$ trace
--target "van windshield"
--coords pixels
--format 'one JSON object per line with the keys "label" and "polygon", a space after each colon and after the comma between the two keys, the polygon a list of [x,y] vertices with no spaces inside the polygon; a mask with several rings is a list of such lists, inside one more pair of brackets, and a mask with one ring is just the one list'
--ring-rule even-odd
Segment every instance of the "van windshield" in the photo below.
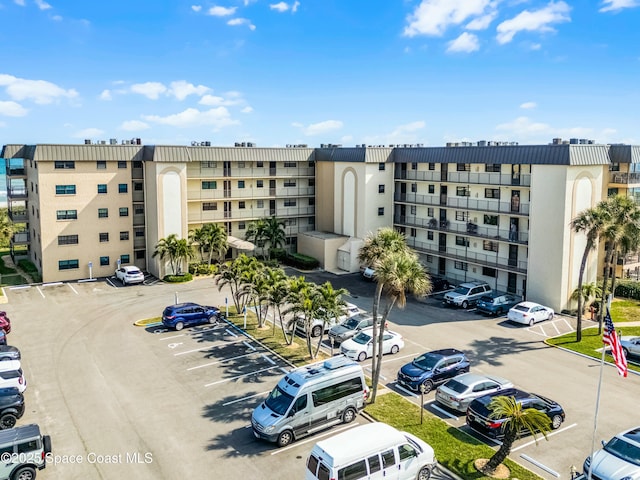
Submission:
{"label": "van windshield", "polygon": [[276,388],[274,388],[265,402],[266,406],[270,409],[275,413],[279,415],[284,415],[289,408],[293,401],[293,397],[289,395],[276,386]]}

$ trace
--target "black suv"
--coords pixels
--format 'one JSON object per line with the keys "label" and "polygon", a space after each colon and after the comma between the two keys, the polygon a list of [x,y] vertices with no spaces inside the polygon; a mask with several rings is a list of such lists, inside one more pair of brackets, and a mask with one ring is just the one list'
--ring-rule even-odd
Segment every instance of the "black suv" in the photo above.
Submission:
{"label": "black suv", "polygon": [[23,416],[25,410],[24,395],[15,387],[9,387],[5,388],[0,388],[0,429],[6,429],[14,427],[18,419]]}
{"label": "black suv", "polygon": [[565,418],[565,413],[562,407],[558,403],[540,395],[530,393],[517,389],[509,389],[489,394],[472,401],[467,409],[466,422],[471,428],[483,434],[493,438],[504,438],[504,432],[502,426],[506,419],[499,419],[489,418],[491,411],[489,408],[489,404],[493,398],[497,396],[514,397],[516,401],[521,404],[523,409],[530,408],[534,408],[544,413],[549,417],[552,429],[556,429],[560,427]]}
{"label": "black suv", "polygon": [[469,372],[470,363],[464,353],[456,349],[450,348],[428,352],[416,358],[410,363],[404,365],[398,373],[397,378],[398,384],[415,392],[429,393],[435,386],[447,380],[460,374]]}

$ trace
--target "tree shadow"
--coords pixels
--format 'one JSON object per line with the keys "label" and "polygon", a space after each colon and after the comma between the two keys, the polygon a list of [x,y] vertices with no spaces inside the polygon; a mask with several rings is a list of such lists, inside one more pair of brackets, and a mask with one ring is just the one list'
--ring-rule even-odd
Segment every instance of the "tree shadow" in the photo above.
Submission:
{"label": "tree shadow", "polygon": [[466,352],[474,364],[483,362],[489,365],[494,366],[503,365],[502,357],[517,354],[521,352],[546,349],[551,347],[538,340],[526,341],[519,341],[512,338],[494,336],[487,339],[478,339],[470,343],[471,351]]}

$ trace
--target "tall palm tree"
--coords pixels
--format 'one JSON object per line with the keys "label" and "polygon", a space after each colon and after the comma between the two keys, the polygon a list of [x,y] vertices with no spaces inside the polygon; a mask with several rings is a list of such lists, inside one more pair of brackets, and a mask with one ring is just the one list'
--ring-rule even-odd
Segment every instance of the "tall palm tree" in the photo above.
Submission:
{"label": "tall palm tree", "polygon": [[514,442],[522,433],[530,432],[533,436],[537,444],[537,434],[541,433],[546,440],[547,434],[551,429],[551,421],[546,414],[534,408],[527,408],[523,409],[521,403],[517,402],[514,397],[500,396],[495,396],[489,404],[490,412],[489,419],[506,419],[502,425],[504,437],[499,449],[489,460],[483,469],[483,473],[488,474],[492,473],[509,455]]}
{"label": "tall palm tree", "polygon": [[206,234],[205,238],[206,248],[208,251],[208,264],[210,267],[213,257],[218,261],[222,260],[225,256],[229,248],[228,241],[228,237],[225,229],[223,225],[215,223],[204,224],[203,228]]}
{"label": "tall palm tree", "polygon": [[196,229],[189,231],[189,239],[192,243],[192,244],[197,246],[197,248],[200,258],[200,262],[204,264],[204,253],[206,242],[206,233],[203,228],[196,228]]}
{"label": "tall palm tree", "polygon": [[271,217],[265,219],[263,234],[268,246],[268,258],[271,258],[271,250],[275,248],[283,248],[286,242],[285,222],[272,215]]}
{"label": "tall palm tree", "polygon": [[192,245],[189,243],[188,239],[178,239],[175,245],[175,261],[178,268],[178,273],[182,271],[181,267],[183,263],[187,262],[195,256]]}
{"label": "tall palm tree", "polygon": [[345,288],[334,289],[332,284],[330,282],[326,282],[318,287],[318,292],[321,297],[322,308],[319,316],[317,317],[323,321],[323,327],[317,343],[313,358],[316,358],[320,349],[323,339],[328,320],[335,319],[345,315],[346,310],[346,302],[341,298],[349,293]]}
{"label": "tall palm tree", "polygon": [[[587,239],[580,266],[577,291],[582,292],[583,286],[584,274],[588,257],[591,251],[595,249],[597,241],[601,234],[606,222],[606,213],[600,204],[596,208],[588,209],[582,212],[575,218],[571,221],[571,227],[575,233],[584,233]],[[578,304],[576,335],[577,342],[581,342],[582,333],[583,295],[577,296]]]}
{"label": "tall palm tree", "polygon": [[156,245],[151,258],[159,257],[161,261],[169,260],[172,275],[176,273],[176,264],[178,248],[178,242],[179,240],[176,234],[170,234],[165,238],[161,238]]}
{"label": "tall palm tree", "polygon": [[255,244],[257,248],[261,248],[263,257],[265,257],[264,251],[264,247],[266,242],[265,237],[265,228],[266,230],[265,219],[261,218],[256,220],[249,223],[246,230],[245,235],[245,240],[251,242]]}
{"label": "tall palm tree", "polygon": [[287,278],[283,270],[279,268],[268,268],[266,271],[266,280],[268,287],[266,294],[266,299],[267,305],[271,307],[274,313],[273,322],[273,333],[274,335],[277,322],[276,319],[276,315],[282,330],[286,344],[290,344],[287,330],[284,325],[282,314],[282,307],[286,299],[289,292]]}
{"label": "tall palm tree", "polygon": [[231,291],[231,295],[237,313],[241,313],[246,305],[246,298],[243,294],[242,289],[242,276],[244,271],[254,268],[254,262],[258,261],[253,257],[249,257],[244,254],[240,254],[236,259],[228,261],[221,265],[214,279],[219,291],[224,287],[228,287]]}

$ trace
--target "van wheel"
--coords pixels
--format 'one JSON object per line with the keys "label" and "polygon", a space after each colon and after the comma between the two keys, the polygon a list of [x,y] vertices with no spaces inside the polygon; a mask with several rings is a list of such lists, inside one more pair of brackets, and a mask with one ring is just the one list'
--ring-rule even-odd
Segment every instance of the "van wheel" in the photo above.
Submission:
{"label": "van wheel", "polygon": [[461,306],[462,306],[463,309],[467,309],[469,305],[468,301],[464,300],[466,301],[463,301]]}
{"label": "van wheel", "polygon": [[366,352],[360,352],[360,353],[357,358],[358,361],[361,362],[365,361],[367,357],[367,356]]}
{"label": "van wheel", "polygon": [[322,327],[318,325],[316,325],[316,326],[312,328],[311,336],[313,337],[317,337],[321,335],[322,333]]}
{"label": "van wheel", "polygon": [[175,325],[175,330],[178,331],[182,330],[184,327],[184,323],[182,322],[177,322]]}
{"label": "van wheel", "polygon": [[29,467],[22,467],[17,470],[11,477],[12,480],[32,480],[36,478],[36,472],[33,468]]}
{"label": "van wheel", "polygon": [[0,418],[0,428],[5,429],[13,428],[15,425],[17,421],[17,417],[13,414],[12,413],[8,413],[4,415],[3,414]]}
{"label": "van wheel", "polygon": [[430,478],[431,474],[431,470],[428,466],[423,466],[419,471],[416,477],[416,480],[427,480]]}
{"label": "van wheel", "polygon": [[352,408],[347,408],[343,413],[342,419],[345,424],[351,423],[356,417],[357,416],[357,412]]}
{"label": "van wheel", "polygon": [[293,439],[293,434],[291,430],[286,430],[282,432],[281,432],[277,440],[277,445],[280,447],[284,447],[292,443]]}

